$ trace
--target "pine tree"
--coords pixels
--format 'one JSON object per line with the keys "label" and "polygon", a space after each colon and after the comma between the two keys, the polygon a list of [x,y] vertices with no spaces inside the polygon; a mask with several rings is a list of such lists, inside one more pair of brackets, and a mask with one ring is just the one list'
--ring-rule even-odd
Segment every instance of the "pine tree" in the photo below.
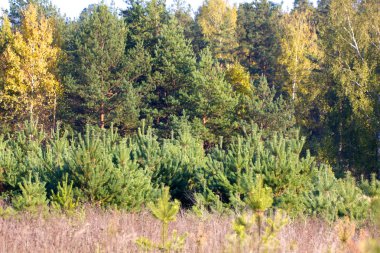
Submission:
{"label": "pine tree", "polygon": [[250,126],[252,122],[258,125],[261,129],[270,134],[274,131],[286,132],[290,129],[295,126],[295,114],[293,104],[289,101],[285,100],[282,96],[276,97],[277,92],[274,87],[270,87],[265,77],[261,77],[259,81],[252,85],[249,96],[244,96],[240,98],[238,107],[237,108],[237,114],[238,118],[244,121],[246,125]]}
{"label": "pine tree", "polygon": [[266,0],[262,1],[255,1],[251,3],[244,3],[240,5],[239,4],[237,22],[237,32],[239,40],[239,58],[244,67],[248,68],[251,74],[256,78],[262,75],[266,76],[270,85],[274,85],[277,79],[276,74],[279,70],[277,62],[280,52],[280,33],[279,29],[280,25],[280,6]]}
{"label": "pine tree", "polygon": [[[237,103],[237,100],[231,84],[226,81],[224,71],[218,63],[214,60],[210,51],[207,49],[201,52],[200,59],[196,70],[193,75],[194,81],[187,98],[189,111],[192,115],[202,119],[203,125],[210,129],[215,136],[224,136],[225,131],[230,131],[233,119],[232,114]],[[217,140],[208,140],[214,142]]]}
{"label": "pine tree", "polygon": [[116,124],[122,128],[135,127],[137,123],[138,111],[138,99],[136,91],[128,77],[127,66],[125,51],[126,28],[122,20],[117,17],[116,13],[111,12],[105,4],[94,6],[83,12],[79,21],[77,30],[75,30],[75,34],[71,56],[72,65],[66,78],[66,91],[64,103],[72,105],[69,109],[73,112],[75,118],[70,120],[82,126],[87,123],[96,123],[102,128],[110,126],[111,120]]}
{"label": "pine tree", "polygon": [[12,201],[13,205],[16,210],[23,211],[27,211],[33,213],[40,211],[46,210],[48,202],[46,195],[45,183],[39,181],[38,175],[34,175],[34,181],[32,176],[29,172],[28,178],[24,179],[22,185],[20,182],[19,186],[21,190],[21,194],[15,197]]}
{"label": "pine tree", "polygon": [[[274,197],[274,205],[283,209],[291,211],[295,214],[303,211],[302,206],[301,193],[311,188],[311,174],[313,170],[317,168],[313,158],[308,154],[303,157],[300,156],[305,140],[296,134],[294,137],[288,137],[284,134],[273,134],[273,136],[264,138],[264,132],[255,127],[251,127],[253,128],[244,136],[235,137],[229,146],[224,150],[219,147],[212,151],[207,162],[204,175],[199,175],[205,179],[199,178],[200,182],[204,181],[203,190],[205,194],[218,194],[219,199],[227,206],[239,210],[245,207],[244,199],[248,197],[255,184],[255,178],[257,174],[262,175],[264,184],[272,189]],[[212,207],[216,203],[207,203]]]}
{"label": "pine tree", "polygon": [[51,204],[53,208],[67,212],[72,212],[78,205],[78,200],[75,199],[73,189],[73,181],[69,185],[68,178],[68,174],[65,174],[63,181],[58,183],[57,191],[56,193],[52,191],[51,200]]}
{"label": "pine tree", "polygon": [[170,11],[174,16],[177,20],[179,25],[184,29],[184,32],[185,38],[193,43],[195,39],[196,35],[196,23],[193,17],[192,16],[192,12],[191,5],[184,0],[174,0],[172,5],[170,9]]}
{"label": "pine tree", "polygon": [[191,206],[193,203],[193,195],[198,189],[196,177],[199,172],[205,164],[205,152],[203,147],[203,143],[200,139],[193,135],[191,126],[185,117],[182,117],[179,129],[172,133],[172,138],[163,140],[163,144],[161,146],[159,155],[161,161],[154,171],[152,177],[153,182],[157,185],[165,185],[170,187],[172,196],[180,201],[185,206]]}
{"label": "pine tree", "polygon": [[51,21],[51,18],[58,15],[58,12],[56,8],[51,2],[50,0],[8,0],[9,4],[9,18],[12,24],[17,27],[21,26],[23,17],[23,13],[28,7],[28,5],[32,4],[38,8],[38,16],[44,16],[50,19]]}
{"label": "pine tree", "polygon": [[172,202],[170,200],[171,196],[170,196],[168,187],[164,187],[162,190],[162,194],[156,203],[150,203],[149,206],[150,210],[154,217],[160,221],[162,225],[161,234],[161,243],[157,244],[149,239],[143,237],[138,239],[137,242],[138,245],[146,250],[153,250],[157,249],[163,252],[169,252],[173,251],[175,252],[180,251],[183,249],[187,235],[185,234],[178,236],[175,230],[169,239],[169,223],[176,220],[177,213],[179,212],[180,207],[180,203],[176,200]]}
{"label": "pine tree", "polygon": [[78,188],[81,193],[82,200],[100,206],[114,206],[128,210],[139,210],[144,202],[149,201],[153,192],[149,171],[140,168],[136,161],[131,160],[131,154],[132,150],[127,146],[127,140],[121,138],[117,133],[115,129],[104,130],[94,129],[87,127],[85,134],[78,136],[78,142],[72,144],[69,153],[65,158],[64,162],[70,178],[73,182],[73,186]]}
{"label": "pine tree", "polygon": [[192,84],[192,74],[195,69],[196,60],[190,44],[185,38],[183,33],[183,29],[180,27],[175,19],[171,19],[168,24],[164,26],[156,47],[152,66],[154,71],[151,82],[150,84],[155,87],[153,92],[155,96],[149,103],[149,104],[152,109],[152,115],[154,116],[156,124],[167,123],[170,115],[179,115],[184,108],[183,100],[182,98],[189,90]]}
{"label": "pine tree", "polygon": [[146,1],[142,0],[126,0],[128,8],[122,12],[128,29],[126,43],[127,49],[134,48],[137,44],[142,43],[145,49],[152,55],[153,55],[156,44],[163,28],[163,25],[167,24],[169,17],[165,7],[165,1],[159,0],[150,0]]}

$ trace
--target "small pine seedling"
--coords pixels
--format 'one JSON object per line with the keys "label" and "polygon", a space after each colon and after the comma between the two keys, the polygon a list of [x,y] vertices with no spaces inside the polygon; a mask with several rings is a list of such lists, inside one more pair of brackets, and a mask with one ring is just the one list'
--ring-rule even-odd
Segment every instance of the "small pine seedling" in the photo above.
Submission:
{"label": "small pine seedling", "polygon": [[169,231],[168,227],[170,222],[175,221],[180,208],[180,203],[176,200],[172,202],[170,199],[169,187],[164,187],[161,196],[156,203],[147,204],[153,216],[160,221],[162,226],[161,233],[161,243],[157,244],[149,239],[142,237],[136,241],[137,245],[141,247],[146,250],[159,250],[162,252],[170,252],[172,251],[177,252],[183,249],[187,235],[188,234],[178,235],[176,231],[173,231],[170,239],[168,235]]}
{"label": "small pine seedling", "polygon": [[51,202],[52,206],[54,209],[61,210],[68,213],[71,212],[77,208],[78,204],[78,200],[75,200],[73,190],[73,183],[72,181],[69,185],[68,180],[68,176],[66,173],[62,182],[59,182],[58,187],[57,194],[52,191]]}

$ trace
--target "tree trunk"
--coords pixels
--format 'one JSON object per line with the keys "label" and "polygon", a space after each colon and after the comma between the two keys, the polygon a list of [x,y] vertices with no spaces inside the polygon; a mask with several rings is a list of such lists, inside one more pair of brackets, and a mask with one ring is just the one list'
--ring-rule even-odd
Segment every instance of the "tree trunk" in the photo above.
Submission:
{"label": "tree trunk", "polygon": [[105,126],[104,120],[105,116],[104,107],[104,102],[101,102],[100,115],[100,120],[99,125],[101,129],[104,129],[104,124]]}
{"label": "tree trunk", "polygon": [[377,153],[376,152],[377,159],[377,167],[379,178],[380,176],[380,131],[379,127],[378,127],[376,135],[376,141],[377,151],[376,149]]}
{"label": "tree trunk", "polygon": [[339,118],[338,135],[338,139],[339,137],[338,144],[338,158],[339,166],[341,167],[343,164],[343,107],[342,103],[343,103],[341,99],[339,99],[339,115],[338,120]]}
{"label": "tree trunk", "polygon": [[[295,71],[293,79],[292,90],[292,96],[293,102],[296,98],[296,95],[297,81],[298,78],[297,71]],[[298,56],[296,53],[296,66],[298,66]],[[297,67],[296,69],[298,69]]]}
{"label": "tree trunk", "polygon": [[204,126],[205,124],[206,126],[206,124],[208,121],[207,116],[205,115],[203,115],[202,121]]}
{"label": "tree trunk", "polygon": [[[376,164],[378,172],[379,178],[380,176],[380,123],[378,120],[376,123],[376,130],[377,128],[376,135],[376,152],[377,164]],[[377,113],[376,118],[379,119],[380,113],[380,94],[378,94],[377,97]]]}
{"label": "tree trunk", "polygon": [[34,79],[32,76],[31,81],[31,91],[30,106],[29,110],[30,116],[29,114],[30,118],[30,121],[34,120],[33,119],[33,114],[34,106],[33,101],[34,103],[33,99],[34,101]]}
{"label": "tree trunk", "polygon": [[292,86],[292,99],[295,100],[296,96],[296,80],[294,80]]}
{"label": "tree trunk", "polygon": [[56,127],[56,119],[57,103],[57,96],[56,92],[54,92],[54,96],[53,111],[53,129],[57,128]]}

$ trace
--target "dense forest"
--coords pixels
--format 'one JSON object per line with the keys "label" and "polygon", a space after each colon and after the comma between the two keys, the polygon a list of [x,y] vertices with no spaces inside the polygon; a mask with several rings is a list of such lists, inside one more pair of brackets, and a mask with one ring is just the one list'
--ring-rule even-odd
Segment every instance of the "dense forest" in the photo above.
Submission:
{"label": "dense forest", "polygon": [[[178,0],[168,7],[164,0],[126,0],[128,8],[121,10],[101,4],[87,6],[77,19],[67,19],[47,0],[10,0],[10,7],[1,19],[0,34],[0,196],[9,208],[1,210],[0,214],[49,208],[72,210],[82,203],[103,207],[113,207],[135,212],[149,205],[155,217],[163,220],[164,228],[181,207],[199,214],[206,212],[229,213],[251,209],[261,213],[268,210],[284,210],[291,217],[316,216],[332,222],[345,216],[355,220],[365,220],[371,216],[370,207],[380,194],[380,9],[380,0],[320,0],[316,7],[306,0],[295,0],[293,10],[285,13],[278,4],[263,0],[231,5],[225,0],[208,0],[194,13],[184,0]],[[172,212],[165,218],[158,212],[166,205]],[[180,202],[169,202],[170,196]],[[158,200],[157,206],[148,203]],[[147,246],[148,240],[139,243]]]}

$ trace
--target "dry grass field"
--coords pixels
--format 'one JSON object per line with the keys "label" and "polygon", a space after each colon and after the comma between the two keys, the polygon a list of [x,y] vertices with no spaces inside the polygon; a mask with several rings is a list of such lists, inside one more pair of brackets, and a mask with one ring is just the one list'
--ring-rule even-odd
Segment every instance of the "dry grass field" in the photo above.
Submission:
{"label": "dry grass field", "polygon": [[[69,217],[61,215],[50,215],[46,217],[33,217],[27,214],[5,219],[0,217],[0,252],[136,252],[140,252],[135,242],[138,237],[144,236],[159,242],[160,234],[160,223],[152,217],[149,212],[143,212],[136,214],[113,211],[104,211],[90,208],[81,214]],[[336,225],[327,223],[316,219],[292,221],[282,229],[278,236],[279,246],[277,252],[359,252],[362,242],[371,234],[368,229],[357,229],[354,238],[346,243],[341,242]],[[202,219],[192,214],[181,213],[175,222],[170,225],[170,230],[176,229],[179,233],[187,232],[188,236],[183,252],[233,252],[234,248],[228,247],[228,237],[232,232],[231,225],[233,217],[214,215],[207,215]]]}

